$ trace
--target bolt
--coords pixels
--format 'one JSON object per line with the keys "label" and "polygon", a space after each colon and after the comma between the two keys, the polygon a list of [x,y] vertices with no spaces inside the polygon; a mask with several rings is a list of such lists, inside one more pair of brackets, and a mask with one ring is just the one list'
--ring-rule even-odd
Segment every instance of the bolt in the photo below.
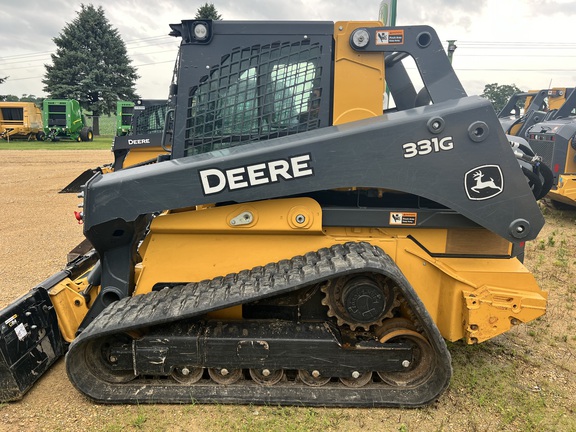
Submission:
{"label": "bolt", "polygon": [[408,368],[410,365],[410,361],[408,360],[404,360],[403,362],[402,360],[402,365],[404,368]]}
{"label": "bolt", "polygon": [[229,372],[226,368],[222,368],[220,371],[220,373],[222,376],[226,376],[230,373]]}
{"label": "bolt", "polygon": [[300,214],[298,214],[295,219],[298,224],[302,224],[306,221],[306,217],[304,215]]}
{"label": "bolt", "polygon": [[354,371],[352,374],[352,376],[354,379],[358,379],[360,377],[360,373],[358,371]]}
{"label": "bolt", "polygon": [[270,370],[266,369],[265,368],[262,372],[262,374],[263,376],[268,377],[270,374]]}
{"label": "bolt", "polygon": [[321,374],[320,373],[318,370],[314,370],[311,375],[315,378],[319,378]]}
{"label": "bolt", "polygon": [[231,225],[235,225],[236,223],[236,221],[234,220],[232,220],[230,221]]}
{"label": "bolt", "polygon": [[190,374],[190,370],[186,367],[185,367],[181,369],[181,374],[185,376],[189,375]]}
{"label": "bolt", "polygon": [[432,128],[436,130],[440,128],[440,123],[436,121],[437,122],[433,122],[432,127]]}
{"label": "bolt", "polygon": [[470,324],[470,329],[473,331],[477,331],[479,327],[477,326],[479,325],[472,324],[471,326]]}
{"label": "bolt", "polygon": [[116,356],[111,355],[109,358],[109,362],[112,363],[116,363],[118,360]]}

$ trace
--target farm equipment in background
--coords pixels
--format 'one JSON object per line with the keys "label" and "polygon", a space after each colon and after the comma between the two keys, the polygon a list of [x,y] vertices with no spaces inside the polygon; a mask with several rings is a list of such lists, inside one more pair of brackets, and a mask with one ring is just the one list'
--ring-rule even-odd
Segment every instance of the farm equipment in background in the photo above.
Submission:
{"label": "farm equipment in background", "polygon": [[130,133],[132,126],[132,120],[134,108],[134,102],[124,101],[117,101],[116,118],[116,136],[120,136],[127,135]]}
{"label": "farm equipment in background", "polygon": [[571,89],[566,89],[566,99],[562,105],[554,108],[544,120],[529,127],[526,131],[525,137],[532,149],[541,156],[545,164],[551,168],[553,177],[552,188],[547,195],[553,205],[560,209],[570,208],[575,209],[576,203],[576,92]]}
{"label": "farm equipment in background", "polygon": [[[155,163],[159,157],[169,155],[170,149],[171,129],[165,134],[164,129],[165,118],[168,112],[168,100],[146,99],[139,99],[133,103],[133,110],[130,116],[130,125],[128,134],[115,136],[112,144],[113,162],[95,168],[87,169],[61,190],[60,193],[79,193],[82,187],[95,173],[108,173],[126,168]],[[123,104],[127,102],[118,102]]]}
{"label": "farm equipment in background", "polygon": [[115,136],[112,147],[114,158],[112,166],[115,171],[125,168],[156,162],[157,158],[162,155],[168,155],[170,151],[171,127],[165,128],[166,115],[170,112],[168,99],[138,99],[134,104],[131,132],[127,135]]}
{"label": "farm equipment in background", "polygon": [[0,138],[6,140],[21,139],[25,139],[29,141],[33,139],[40,141],[44,140],[45,135],[43,130],[42,113],[39,107],[34,102],[0,102]]}
{"label": "farm equipment in background", "polygon": [[54,141],[64,138],[76,141],[93,141],[93,133],[92,129],[88,124],[86,118],[83,113],[78,101],[71,99],[46,99],[43,103],[42,115],[45,135],[47,139]]}
{"label": "farm equipment in background", "polygon": [[524,138],[528,129],[535,124],[546,120],[550,120],[554,119],[558,111],[572,92],[574,88],[554,88],[542,90],[531,90],[527,92],[516,93],[511,97],[505,106],[498,115],[501,123],[506,133]]}
{"label": "farm equipment in background", "polygon": [[[171,26],[171,36],[182,38],[173,95],[162,136],[171,143],[169,157],[93,177],[81,188],[83,232],[93,248],[0,313],[0,401],[17,400],[66,351],[66,371],[76,389],[100,403],[228,403],[339,406],[423,406],[437,399],[447,387],[453,370],[445,339],[477,344],[545,314],[547,296],[521,262],[525,242],[536,237],[544,222],[527,178],[517,160],[528,156],[511,147],[488,100],[467,96],[432,28],[426,26],[382,27],[381,22],[241,22],[186,20]],[[432,105],[418,106],[420,97],[401,60],[413,57]],[[385,82],[397,107],[382,113]]]}

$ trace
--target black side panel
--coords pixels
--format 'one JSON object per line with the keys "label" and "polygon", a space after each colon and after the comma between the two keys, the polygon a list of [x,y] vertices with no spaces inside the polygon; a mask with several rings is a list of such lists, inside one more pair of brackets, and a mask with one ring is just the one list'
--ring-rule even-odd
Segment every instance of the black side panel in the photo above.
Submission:
{"label": "black side panel", "polygon": [[65,352],[65,345],[58,328],[56,315],[47,291],[42,288],[35,288],[2,311],[0,315],[0,401],[18,400],[22,398],[24,394],[45,371]]}

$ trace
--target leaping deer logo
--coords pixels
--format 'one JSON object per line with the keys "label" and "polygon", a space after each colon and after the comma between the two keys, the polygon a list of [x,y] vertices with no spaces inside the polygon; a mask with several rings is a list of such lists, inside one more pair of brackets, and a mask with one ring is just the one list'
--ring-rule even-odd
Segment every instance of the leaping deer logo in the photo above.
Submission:
{"label": "leaping deer logo", "polygon": [[481,180],[484,176],[481,170],[479,170],[473,173],[473,177],[477,184],[469,189],[479,194],[481,190],[488,188],[495,189],[502,192],[502,188],[495,184],[493,177],[486,181]]}
{"label": "leaping deer logo", "polygon": [[469,199],[475,201],[479,201],[493,198],[503,192],[504,188],[504,178],[500,166],[496,165],[483,165],[470,169],[464,176],[464,185],[465,191]]}

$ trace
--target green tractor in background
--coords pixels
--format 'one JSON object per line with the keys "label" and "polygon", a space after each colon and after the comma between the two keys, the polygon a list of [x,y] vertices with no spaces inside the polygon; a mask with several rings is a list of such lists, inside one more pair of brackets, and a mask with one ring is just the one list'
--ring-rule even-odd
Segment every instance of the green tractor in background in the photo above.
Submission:
{"label": "green tractor in background", "polygon": [[63,138],[78,141],[93,141],[93,132],[91,127],[89,126],[78,101],[70,99],[46,99],[43,103],[42,117],[43,117],[44,130],[47,140],[57,141]]}
{"label": "green tractor in background", "polygon": [[117,101],[116,118],[116,136],[122,136],[129,135],[132,129],[132,121],[134,110],[135,103],[127,101]]}

